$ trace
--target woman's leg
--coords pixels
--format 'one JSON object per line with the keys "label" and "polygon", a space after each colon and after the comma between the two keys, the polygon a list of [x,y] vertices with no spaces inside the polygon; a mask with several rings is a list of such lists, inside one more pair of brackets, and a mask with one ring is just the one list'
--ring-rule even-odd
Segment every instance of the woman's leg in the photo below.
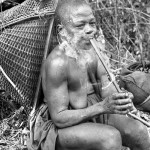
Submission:
{"label": "woman's leg", "polygon": [[110,126],[101,124],[93,123],[84,123],[82,124],[58,130],[57,146],[56,150],[121,150],[122,144],[121,136],[120,135],[119,131],[114,128]]}
{"label": "woman's leg", "polygon": [[112,114],[110,115],[109,116],[108,123],[120,131],[122,138],[123,145],[127,146],[134,150],[150,150],[150,139],[148,133],[148,131],[145,125],[144,125],[140,122],[134,119],[128,117],[124,115],[120,115]]}

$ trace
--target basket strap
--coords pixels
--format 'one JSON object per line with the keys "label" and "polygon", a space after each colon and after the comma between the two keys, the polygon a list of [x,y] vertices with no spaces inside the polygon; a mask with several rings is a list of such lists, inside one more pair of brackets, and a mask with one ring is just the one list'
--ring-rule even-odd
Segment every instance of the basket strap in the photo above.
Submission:
{"label": "basket strap", "polygon": [[42,86],[41,82],[42,84],[42,78],[41,80],[42,76],[42,67],[45,60],[46,59],[49,52],[49,48],[52,40],[51,41],[52,36],[52,32],[54,21],[54,16],[52,16],[52,18],[50,22],[49,29],[46,41],[46,43],[44,51],[44,55],[42,63],[39,77],[36,91],[35,95],[34,102],[32,110],[30,114],[32,117],[32,115],[35,111],[37,109],[39,102],[39,98],[41,94],[42,90]]}

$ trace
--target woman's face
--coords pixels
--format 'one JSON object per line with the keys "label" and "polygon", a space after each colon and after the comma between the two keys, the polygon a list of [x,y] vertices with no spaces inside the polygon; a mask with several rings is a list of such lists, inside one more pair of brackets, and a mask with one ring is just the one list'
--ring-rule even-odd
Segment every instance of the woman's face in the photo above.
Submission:
{"label": "woman's face", "polygon": [[65,28],[70,39],[72,45],[73,44],[78,48],[85,49],[90,49],[91,47],[90,39],[94,37],[94,36],[97,31],[95,18],[93,14],[92,9],[87,5],[80,5],[82,6],[75,7],[70,10],[68,22],[65,26]]}

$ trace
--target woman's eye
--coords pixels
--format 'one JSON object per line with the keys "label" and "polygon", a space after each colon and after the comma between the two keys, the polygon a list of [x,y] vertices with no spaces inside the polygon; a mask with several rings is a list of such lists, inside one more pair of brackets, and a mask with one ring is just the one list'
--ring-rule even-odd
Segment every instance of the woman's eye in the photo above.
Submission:
{"label": "woman's eye", "polygon": [[75,26],[78,28],[83,28],[84,26],[84,24],[80,24]]}
{"label": "woman's eye", "polygon": [[96,24],[96,22],[91,22],[90,25],[95,26]]}

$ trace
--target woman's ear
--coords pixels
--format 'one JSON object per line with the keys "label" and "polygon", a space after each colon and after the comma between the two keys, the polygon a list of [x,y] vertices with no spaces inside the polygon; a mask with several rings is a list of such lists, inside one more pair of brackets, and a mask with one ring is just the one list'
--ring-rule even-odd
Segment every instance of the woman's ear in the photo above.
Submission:
{"label": "woman's ear", "polygon": [[70,42],[71,38],[68,33],[65,27],[63,26],[65,25],[59,25],[59,29],[58,27],[59,33],[58,31],[61,41],[65,41]]}
{"label": "woman's ear", "polygon": [[62,23],[61,23],[57,25],[57,33],[59,34],[64,27]]}

